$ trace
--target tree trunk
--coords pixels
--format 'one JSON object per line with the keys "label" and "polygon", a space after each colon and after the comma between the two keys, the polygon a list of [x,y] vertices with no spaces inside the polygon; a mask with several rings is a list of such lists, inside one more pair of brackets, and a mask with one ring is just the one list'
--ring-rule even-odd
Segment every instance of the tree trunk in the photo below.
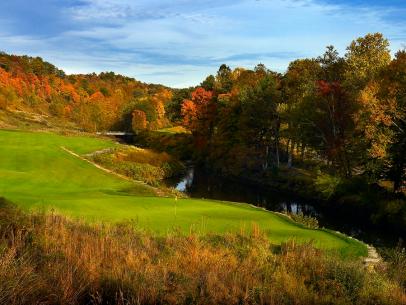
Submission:
{"label": "tree trunk", "polygon": [[278,169],[280,165],[279,154],[279,144],[278,142],[280,141],[276,141],[276,165]]}
{"label": "tree trunk", "polygon": [[269,152],[269,145],[266,145],[265,150],[265,156],[263,166],[263,171],[265,172],[268,168]]}
{"label": "tree trunk", "polygon": [[292,142],[289,149],[288,156],[288,168],[291,168],[293,163],[293,158],[294,148],[295,144],[293,140]]}
{"label": "tree trunk", "polygon": [[291,139],[288,139],[286,149],[286,156],[290,155],[289,154],[289,148],[291,141]]}
{"label": "tree trunk", "polygon": [[301,160],[303,163],[304,159],[305,145],[303,142],[301,145]]}

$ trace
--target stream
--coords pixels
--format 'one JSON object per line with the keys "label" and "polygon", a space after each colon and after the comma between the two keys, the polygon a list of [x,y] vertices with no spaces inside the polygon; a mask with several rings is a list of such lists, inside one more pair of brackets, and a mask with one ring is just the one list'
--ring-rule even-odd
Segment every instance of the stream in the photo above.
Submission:
{"label": "stream", "polygon": [[398,243],[399,237],[393,236],[387,232],[381,232],[370,228],[361,223],[350,221],[346,215],[340,215],[334,211],[323,208],[316,204],[298,197],[293,193],[280,192],[277,190],[266,187],[261,187],[244,183],[213,175],[208,173],[201,169],[189,166],[184,175],[179,177],[166,180],[165,184],[185,193],[192,198],[202,198],[228,201],[249,203],[273,211],[295,213],[300,213],[317,218],[321,227],[339,231],[368,243],[378,246],[394,247]]}

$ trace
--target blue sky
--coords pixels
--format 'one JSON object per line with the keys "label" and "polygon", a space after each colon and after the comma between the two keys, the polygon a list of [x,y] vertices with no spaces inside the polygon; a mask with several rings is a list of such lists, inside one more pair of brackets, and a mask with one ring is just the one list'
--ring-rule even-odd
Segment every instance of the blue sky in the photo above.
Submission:
{"label": "blue sky", "polygon": [[381,32],[390,40],[392,52],[406,46],[406,0],[201,0],[0,0],[0,49],[9,53],[41,56],[69,73],[81,73],[111,71],[134,77],[142,81],[160,83],[175,87],[181,87],[198,84],[206,75],[215,73],[222,62],[234,67],[241,66],[251,68],[260,62],[277,71],[283,72],[290,61],[297,58],[314,57],[323,53],[326,45],[334,44],[343,55],[347,45],[355,38],[370,32]]}

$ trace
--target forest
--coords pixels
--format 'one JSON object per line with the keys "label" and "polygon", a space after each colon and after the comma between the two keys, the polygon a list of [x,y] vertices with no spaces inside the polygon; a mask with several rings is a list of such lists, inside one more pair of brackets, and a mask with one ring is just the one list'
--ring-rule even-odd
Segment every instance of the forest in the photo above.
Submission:
{"label": "forest", "polygon": [[210,75],[202,82],[200,87],[175,91],[167,111],[170,118],[181,122],[192,131],[200,155],[220,170],[238,175],[245,171],[254,172],[265,172],[272,168],[279,168],[283,163],[291,168],[293,159],[314,159],[333,170],[336,175],[347,178],[357,175],[363,175],[370,181],[385,179],[392,181],[395,193],[404,187],[406,168],[406,104],[406,51],[399,51],[392,60],[388,41],[380,34],[371,34],[351,42],[344,57],[340,57],[334,46],[329,46],[323,55],[314,59],[301,59],[291,62],[286,72],[282,74],[271,71],[261,64],[250,70],[239,68],[232,70],[223,64],[215,76]]}

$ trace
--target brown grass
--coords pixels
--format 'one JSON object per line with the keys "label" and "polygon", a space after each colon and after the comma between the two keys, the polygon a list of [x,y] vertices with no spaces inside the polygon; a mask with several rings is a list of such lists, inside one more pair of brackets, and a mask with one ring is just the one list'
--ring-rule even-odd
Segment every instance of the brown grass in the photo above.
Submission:
{"label": "brown grass", "polygon": [[138,230],[130,223],[111,226],[86,224],[70,221],[58,215],[25,215],[3,204],[0,212],[0,304],[405,304],[406,296],[399,284],[385,275],[384,269],[367,273],[359,261],[347,261],[327,256],[310,245],[299,245],[291,242],[278,247],[270,244],[257,228],[249,235],[245,233],[199,237],[194,235],[185,236],[175,232],[164,237],[156,237]]}
{"label": "brown grass", "polygon": [[145,149],[134,147],[127,149],[115,152],[115,158],[122,161],[129,161],[139,163],[147,163],[156,166],[161,166],[166,163],[171,162],[172,160],[171,156],[165,152],[156,152],[149,149]]}

